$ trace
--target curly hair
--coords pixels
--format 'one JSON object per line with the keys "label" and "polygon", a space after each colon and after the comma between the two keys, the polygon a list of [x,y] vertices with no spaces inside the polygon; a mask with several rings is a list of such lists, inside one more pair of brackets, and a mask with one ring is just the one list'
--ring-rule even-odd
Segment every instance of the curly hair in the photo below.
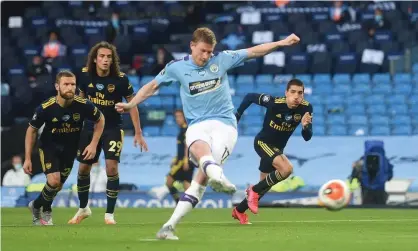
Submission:
{"label": "curly hair", "polygon": [[112,62],[110,66],[110,71],[109,75],[112,76],[119,76],[120,74],[120,62],[119,55],[118,55],[116,47],[108,42],[103,41],[98,43],[90,49],[88,56],[87,65],[86,65],[89,75],[97,75],[96,68],[96,64],[94,60],[97,58],[98,50],[102,48],[108,49],[112,51]]}

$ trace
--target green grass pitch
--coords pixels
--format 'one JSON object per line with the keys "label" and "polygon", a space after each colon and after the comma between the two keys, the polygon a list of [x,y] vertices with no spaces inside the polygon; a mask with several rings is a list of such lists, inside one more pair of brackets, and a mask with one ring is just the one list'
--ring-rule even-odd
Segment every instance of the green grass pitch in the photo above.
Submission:
{"label": "green grass pitch", "polygon": [[279,250],[288,251],[305,250],[331,251],[351,250],[355,251],[418,250],[418,210],[360,209],[347,209],[337,212],[330,212],[323,209],[292,209],[288,208],[260,209],[259,216],[249,215],[253,225],[240,225],[231,218],[231,209],[197,209],[185,217],[176,230],[180,241],[155,241],[155,234],[172,213],[172,209],[133,209],[118,208],[116,212],[117,225],[105,225],[103,219],[104,209],[93,208],[93,216],[79,225],[66,225],[67,221],[75,213],[77,209],[59,208],[54,209],[54,226],[31,226],[31,216],[27,208],[9,209],[2,208],[1,251],[47,251],[51,250],[101,251],[108,250],[115,251],[126,250],[145,251],[162,250],[173,251],[177,250],[188,251],[255,250]]}

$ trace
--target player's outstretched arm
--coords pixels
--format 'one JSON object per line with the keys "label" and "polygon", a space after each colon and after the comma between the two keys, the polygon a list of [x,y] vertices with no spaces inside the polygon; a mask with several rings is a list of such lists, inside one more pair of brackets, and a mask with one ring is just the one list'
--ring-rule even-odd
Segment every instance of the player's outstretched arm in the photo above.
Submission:
{"label": "player's outstretched arm", "polygon": [[299,37],[294,34],[290,35],[284,39],[279,41],[262,44],[252,47],[247,49],[248,53],[248,57],[249,59],[253,58],[262,57],[276,50],[281,47],[290,46],[299,43],[300,39]]}
{"label": "player's outstretched arm", "polygon": [[142,87],[132,99],[129,103],[118,103],[115,105],[115,109],[120,113],[122,113],[128,111],[142,102],[151,96],[157,91],[159,86],[158,85],[157,81],[154,79]]}
{"label": "player's outstretched arm", "polygon": [[32,174],[32,167],[31,156],[33,149],[34,144],[36,141],[37,134],[39,130],[31,126],[29,126],[26,132],[25,141],[25,159],[23,167],[26,174]]}
{"label": "player's outstretched arm", "polygon": [[239,107],[235,115],[238,121],[247,108],[253,103],[254,103],[261,106],[267,107],[270,102],[271,98],[270,95],[265,94],[249,93],[244,97],[244,98]]}

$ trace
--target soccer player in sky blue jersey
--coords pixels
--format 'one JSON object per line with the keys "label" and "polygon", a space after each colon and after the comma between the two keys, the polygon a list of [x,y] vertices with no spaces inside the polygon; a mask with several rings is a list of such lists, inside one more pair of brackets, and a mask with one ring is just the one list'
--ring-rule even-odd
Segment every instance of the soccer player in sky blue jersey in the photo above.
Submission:
{"label": "soccer player in sky blue jersey", "polygon": [[116,103],[116,110],[120,112],[128,111],[152,95],[161,87],[176,83],[180,83],[180,94],[186,119],[189,125],[186,135],[186,141],[192,161],[199,165],[199,169],[190,186],[181,198],[172,216],[157,234],[157,238],[175,240],[179,239],[174,234],[174,228],[181,218],[189,212],[202,198],[208,182],[214,190],[232,194],[236,191],[235,187],[224,175],[221,167],[233,150],[237,139],[237,122],[233,112],[233,106],[229,90],[227,71],[243,64],[245,60],[264,56],[283,46],[290,46],[301,41],[296,35],[292,34],[283,40],[259,45],[246,49],[235,51],[224,51],[214,54],[214,48],[217,42],[213,31],[207,28],[199,28],[194,31],[190,46],[192,53],[182,59],[172,61],[150,82],[141,88],[133,99],[128,103]]}

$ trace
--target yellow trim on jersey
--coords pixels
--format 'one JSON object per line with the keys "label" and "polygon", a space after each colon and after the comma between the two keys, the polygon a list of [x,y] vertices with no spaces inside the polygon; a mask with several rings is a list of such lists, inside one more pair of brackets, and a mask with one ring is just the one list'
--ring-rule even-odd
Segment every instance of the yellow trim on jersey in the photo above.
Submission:
{"label": "yellow trim on jersey", "polygon": [[82,70],[82,72],[88,72],[88,68],[87,67],[83,67]]}
{"label": "yellow trim on jersey", "polygon": [[184,165],[184,161],[183,160],[179,160],[174,166],[173,164],[170,170],[169,174],[172,175],[176,174],[183,166]]}
{"label": "yellow trim on jersey", "polygon": [[257,142],[260,147],[271,157],[274,155],[274,151],[268,147],[268,145],[263,142],[259,140],[257,141],[259,142]]}
{"label": "yellow trim on jersey", "polygon": [[301,105],[308,106],[309,106],[309,102],[305,100],[304,99],[301,103]]}
{"label": "yellow trim on jersey", "polygon": [[81,96],[76,96],[75,95],[74,100],[80,103],[85,104],[87,103],[87,100],[83,98],[79,97]]}
{"label": "yellow trim on jersey", "polygon": [[41,105],[43,110],[44,109],[45,109],[50,106],[56,102],[56,98],[55,97],[51,97],[48,101],[45,102]]}
{"label": "yellow trim on jersey", "polygon": [[125,73],[124,72],[120,72],[119,75],[119,77],[124,77],[125,75]]}
{"label": "yellow trim on jersey", "polygon": [[286,103],[286,98],[284,97],[280,98],[276,98],[275,100],[275,103]]}
{"label": "yellow trim on jersey", "polygon": [[40,160],[43,172],[47,171],[46,170],[45,162],[43,161],[45,161],[44,154],[43,150],[40,148],[39,147]]}

